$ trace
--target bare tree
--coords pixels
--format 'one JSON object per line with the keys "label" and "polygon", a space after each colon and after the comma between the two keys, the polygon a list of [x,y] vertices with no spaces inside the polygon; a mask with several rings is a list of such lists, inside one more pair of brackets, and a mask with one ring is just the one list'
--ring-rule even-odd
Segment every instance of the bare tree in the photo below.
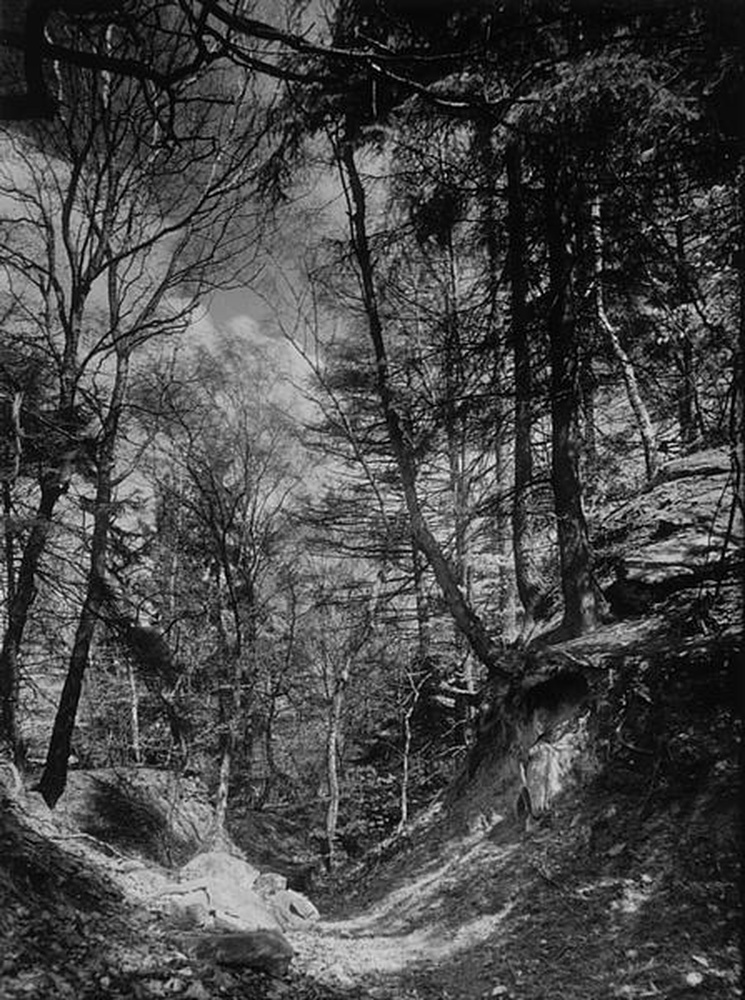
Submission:
{"label": "bare tree", "polygon": [[[105,568],[109,528],[115,512],[115,464],[134,360],[154,337],[176,334],[187,326],[204,291],[251,271],[251,254],[246,252],[246,232],[253,224],[252,209],[245,196],[255,172],[257,154],[264,135],[259,103],[248,113],[248,82],[234,72],[194,81],[170,124],[183,130],[182,138],[164,136],[158,112],[128,77],[82,75],[73,70],[60,74],[58,116],[23,133],[7,132],[3,139],[11,153],[1,177],[0,263],[12,294],[54,374],[55,394],[48,418],[58,444],[38,465],[38,503],[33,525],[23,547],[0,656],[4,701],[4,737],[17,744],[15,713],[19,653],[35,594],[35,583],[59,499],[65,495],[83,458],[96,467],[91,569],[71,665],[70,682],[63,697],[44,779],[45,794],[53,804],[64,786],[64,765],[92,634],[100,609],[99,585]],[[119,45],[109,28],[88,28],[87,45],[109,51]]]}
{"label": "bare tree", "polygon": [[[264,662],[264,626],[275,601],[284,601],[284,585],[292,591],[291,508],[302,483],[302,456],[289,421],[273,397],[271,368],[256,347],[226,336],[217,348],[200,347],[153,376],[142,396],[158,399],[151,421],[156,431],[146,469],[167,515],[170,528],[162,542],[162,556],[170,568],[178,561],[181,580],[168,569],[166,591],[153,596],[170,624],[191,613],[194,602],[206,609],[206,627],[197,650],[192,651],[193,667],[205,673],[209,694],[217,700],[220,768],[217,792],[216,833],[224,829],[232,780],[240,773],[244,791],[254,790],[253,756],[271,741],[272,683],[273,662]],[[283,671],[288,672],[295,642],[291,637]],[[199,575],[196,595],[190,589]]]}
{"label": "bare tree", "polygon": [[591,215],[594,264],[594,297],[598,325],[608,339],[617,362],[642,442],[647,480],[653,479],[658,467],[658,451],[655,431],[647,408],[642,397],[633,364],[622,343],[619,332],[606,311],[603,287],[603,254],[602,203],[599,195],[595,195],[591,203]]}

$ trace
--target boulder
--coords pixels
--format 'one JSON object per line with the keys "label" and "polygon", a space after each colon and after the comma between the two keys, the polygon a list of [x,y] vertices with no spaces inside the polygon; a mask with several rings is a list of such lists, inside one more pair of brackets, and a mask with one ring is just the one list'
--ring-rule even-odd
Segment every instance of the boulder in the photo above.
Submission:
{"label": "boulder", "polygon": [[214,918],[208,906],[206,890],[196,890],[191,893],[166,897],[165,904],[173,925],[185,928],[205,928],[213,926]]}
{"label": "boulder", "polygon": [[255,892],[264,899],[267,899],[279,891],[286,889],[287,885],[287,879],[283,876],[274,872],[263,872],[257,878],[253,886]]}
{"label": "boulder", "polygon": [[224,851],[209,851],[197,854],[186,864],[180,869],[179,878],[183,881],[189,881],[198,878],[208,877],[213,880],[229,880],[238,887],[248,889],[253,887],[260,875],[257,869],[241,858]]}
{"label": "boulder", "polygon": [[320,913],[312,902],[303,895],[293,890],[283,889],[268,898],[266,902],[282,929],[294,928],[300,929],[305,927],[319,919]]}
{"label": "boulder", "polygon": [[226,933],[208,933],[185,935],[178,941],[184,951],[198,959],[223,966],[249,968],[265,972],[269,975],[279,977],[285,976],[294,955],[294,950],[281,932],[277,930],[259,930],[252,932]]}
{"label": "boulder", "polygon": [[242,859],[221,851],[199,854],[180,869],[178,881],[167,885],[158,894],[159,902],[181,926],[198,922],[201,926],[226,928],[233,931],[252,932],[263,930],[279,930],[278,921],[259,894],[252,888],[258,877],[258,871]]}

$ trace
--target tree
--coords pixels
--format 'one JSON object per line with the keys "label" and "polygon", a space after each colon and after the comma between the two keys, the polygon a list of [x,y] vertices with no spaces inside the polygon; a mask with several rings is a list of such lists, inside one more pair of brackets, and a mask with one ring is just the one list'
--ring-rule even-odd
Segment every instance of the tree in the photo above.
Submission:
{"label": "tree", "polygon": [[397,464],[415,543],[426,556],[441,587],[458,626],[468,638],[477,656],[497,676],[506,673],[500,663],[501,648],[488,633],[480,618],[465,599],[458,585],[455,572],[446,559],[424,519],[416,489],[416,477],[411,449],[407,444],[399,413],[391,390],[386,346],[378,307],[373,268],[367,235],[365,194],[357,168],[353,145],[346,139],[339,151],[339,163],[347,183],[351,235],[359,269],[359,277],[369,333],[375,353],[377,388],[391,449]]}
{"label": "tree", "polygon": [[[477,381],[478,353],[465,348],[465,328],[456,290],[466,269],[479,267],[485,284],[492,362],[488,417],[500,431],[499,448],[515,447],[513,484],[500,450],[496,491],[500,498],[514,487],[513,549],[528,620],[537,612],[535,575],[530,573],[528,534],[537,535],[526,500],[537,479],[535,442],[551,434],[551,478],[564,600],[563,632],[571,635],[594,627],[600,611],[591,530],[584,504],[589,488],[599,492],[601,463],[612,469],[622,448],[651,476],[656,463],[655,438],[670,408],[650,401],[655,383],[676,385],[683,436],[712,433],[721,404],[709,376],[716,366],[737,370],[739,362],[718,318],[732,316],[732,288],[691,279],[690,271],[712,245],[714,193],[708,190],[704,212],[697,203],[715,175],[725,188],[721,203],[735,204],[732,164],[741,164],[741,148],[717,135],[724,119],[721,95],[742,84],[741,64],[731,46],[723,45],[722,24],[736,26],[741,16],[718,4],[713,16],[699,4],[634,12],[569,3],[558,9],[514,6],[464,12],[448,5],[427,19],[408,9],[396,18],[380,5],[361,1],[338,4],[328,25],[305,24],[301,8],[289,27],[261,22],[218,2],[175,24],[189,41],[188,68],[223,55],[255,70],[293,81],[292,100],[277,110],[277,154],[266,167],[265,182],[276,195],[306,137],[322,134],[330,143],[345,191],[358,295],[344,304],[367,329],[372,365],[356,389],[366,399],[352,412],[372,434],[352,448],[374,494],[389,471],[379,457],[383,429],[398,481],[385,495],[379,524],[387,542],[389,498],[404,502],[415,554],[426,558],[456,622],[481,660],[504,685],[512,674],[502,645],[483,624],[483,609],[464,584],[465,538],[471,519],[464,447],[484,455],[486,438],[466,418],[461,399]],[[385,234],[373,219],[376,193],[360,168],[366,154],[390,165],[412,137],[406,124],[425,107],[434,113],[427,126],[438,137],[448,128],[472,135],[470,169],[458,172],[465,185],[443,184],[460,154],[441,143],[444,168],[388,190],[405,233]],[[421,359],[401,347],[405,324],[393,317],[394,296],[420,279],[413,265],[403,281],[408,248],[429,243],[434,252],[417,254],[417,266],[440,258],[450,279],[443,302],[429,301],[431,328],[443,334],[434,383],[444,384],[440,420],[424,400],[422,373],[404,376],[402,359]],[[441,432],[449,446],[455,513],[453,546],[427,503],[427,460],[438,453],[430,444]],[[154,69],[135,59],[129,71],[141,84],[176,85],[179,67],[160,64]],[[642,447],[610,417],[625,393]],[[475,206],[485,231],[479,265],[467,216]],[[478,162],[483,175],[478,192],[462,193]],[[703,152],[712,139],[726,166],[718,170]],[[46,54],[81,61],[79,47],[46,50]],[[388,269],[377,251],[384,246],[399,251]],[[498,244],[498,214],[508,230],[509,247]],[[514,434],[502,402],[516,399]],[[505,516],[492,508],[490,524],[501,535]],[[425,316],[421,295],[407,315]],[[111,70],[110,52],[103,59],[88,65]],[[551,424],[539,416],[544,402],[550,406]],[[500,286],[500,268],[506,273],[510,295]],[[628,484],[614,478],[612,488],[621,494]]]}
{"label": "tree", "polygon": [[[251,265],[243,243],[251,210],[243,199],[263,134],[258,108],[253,117],[244,111],[245,81],[225,73],[193,83],[193,100],[185,103],[178,123],[192,138],[152,146],[162,135],[158,112],[128,78],[85,76],[72,71],[61,77],[59,114],[51,123],[32,126],[28,135],[8,133],[5,140],[14,153],[13,169],[5,172],[2,192],[7,205],[3,227],[2,264],[14,297],[26,316],[36,316],[35,343],[54,360],[56,429],[64,442],[38,463],[39,499],[36,518],[23,550],[0,661],[7,691],[12,690],[24,633],[54,511],[69,488],[82,458],[94,464],[97,480],[91,571],[79,631],[44,781],[48,799],[55,802],[64,784],[64,766],[85,663],[101,605],[100,588],[113,509],[114,465],[132,358],[150,339],[184,330],[203,291],[213,286],[225,265],[247,272]],[[127,41],[94,25],[87,28],[87,45],[123,49]],[[237,111],[220,102],[232,90]],[[6,717],[6,739],[18,739]],[[212,137],[222,135],[217,153]]]}
{"label": "tree", "polygon": [[524,612],[522,630],[524,635],[529,635],[534,625],[536,611],[541,595],[541,582],[537,567],[535,530],[531,495],[534,473],[532,437],[534,395],[529,323],[529,308],[528,255],[523,184],[522,153],[520,140],[513,140],[505,151],[508,208],[507,219],[509,239],[508,260],[510,288],[511,335],[514,359],[515,412],[514,465],[514,497],[512,507],[512,538],[516,584]]}
{"label": "tree", "polygon": [[[203,693],[215,709],[202,712],[205,723],[219,739],[220,769],[217,794],[217,830],[224,828],[231,786],[239,786],[247,797],[260,797],[253,773],[256,755],[264,750],[271,759],[271,722],[294,657],[296,609],[288,622],[276,627],[288,596],[294,609],[295,531],[290,517],[302,488],[302,455],[294,433],[275,398],[270,365],[250,343],[225,338],[216,348],[199,347],[156,372],[142,395],[143,410],[152,412],[146,427],[155,440],[146,465],[160,503],[157,554],[161,587],[150,597],[171,633],[184,621],[199,622],[200,640],[189,651],[188,687]],[[287,641],[285,657],[277,657],[273,649]],[[209,739],[201,744],[213,752]]]}

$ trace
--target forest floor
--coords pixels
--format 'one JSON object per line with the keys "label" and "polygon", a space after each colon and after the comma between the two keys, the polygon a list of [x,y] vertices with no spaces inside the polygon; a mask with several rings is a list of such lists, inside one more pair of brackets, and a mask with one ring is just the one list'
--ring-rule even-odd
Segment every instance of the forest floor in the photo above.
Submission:
{"label": "forest floor", "polygon": [[324,918],[309,931],[288,934],[297,956],[286,980],[196,964],[181,953],[165,920],[131,903],[87,855],[92,839],[29,823],[15,804],[2,812],[0,854],[0,997],[4,1000],[67,998],[71,1000],[252,998],[436,1000],[501,997],[511,1000],[601,1000],[605,998],[703,998],[732,1000],[740,994],[740,901],[738,897],[738,761],[721,761],[701,793],[654,803],[650,784],[569,792],[563,796],[549,824],[526,833],[512,816],[477,834],[457,833],[434,814],[411,834],[339,877],[319,900]]}
{"label": "forest floor", "polygon": [[672,997],[734,998],[740,995],[738,940],[740,910],[736,892],[737,846],[734,842],[732,775],[721,772],[719,784],[686,815],[674,810],[642,818],[638,799],[623,802],[616,793],[593,803],[593,815],[576,811],[569,796],[551,826],[522,835],[511,822],[497,825],[491,833],[442,839],[433,832],[386,862],[368,864],[345,900],[327,900],[327,915],[309,932],[289,934],[297,955],[287,980],[270,980],[258,974],[195,966],[178,951],[163,921],[127,902],[109,883],[58,844],[13,821],[4,821],[0,975],[1,998],[138,998],[178,996],[191,1000],[215,998],[397,998],[409,1000],[504,997],[516,1000]]}

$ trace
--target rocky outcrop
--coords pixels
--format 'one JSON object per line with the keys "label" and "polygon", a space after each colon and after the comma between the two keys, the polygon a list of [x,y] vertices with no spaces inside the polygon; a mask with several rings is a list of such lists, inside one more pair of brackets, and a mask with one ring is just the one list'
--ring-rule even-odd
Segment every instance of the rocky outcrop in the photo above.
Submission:
{"label": "rocky outcrop", "polygon": [[519,698],[520,705],[515,730],[515,740],[521,786],[519,800],[524,806],[528,817],[537,818],[546,814],[555,798],[570,783],[574,767],[587,745],[587,713],[590,695],[587,680],[579,670],[557,672],[530,685]]}
{"label": "rocky outcrop", "polygon": [[632,596],[635,601],[641,594],[642,604],[634,613],[646,613],[650,602],[643,599],[658,594],[648,588],[663,586],[673,577],[689,576],[697,581],[702,569],[742,557],[743,524],[734,493],[731,460],[728,453],[720,449],[710,449],[679,458],[663,466],[648,487],[607,515],[595,539],[596,550],[602,557],[604,549],[616,565],[622,560],[622,577],[627,591],[636,586]]}
{"label": "rocky outcrop", "polygon": [[268,898],[267,903],[282,929],[304,929],[319,919],[320,915],[314,904],[302,894],[290,889],[283,889]]}
{"label": "rocky outcrop", "polygon": [[155,907],[164,911],[180,926],[195,926],[245,932],[264,930],[279,930],[279,922],[253,886],[260,873],[243,859],[222,851],[200,853],[178,871],[176,878],[159,891],[153,901]]}
{"label": "rocky outcrop", "polygon": [[224,851],[210,851],[198,854],[176,874],[176,878],[160,888],[151,901],[156,908],[167,913],[178,927],[228,930],[238,932],[306,928],[319,918],[319,912],[312,902],[303,895],[287,888],[287,878],[272,872],[261,873],[243,859]]}
{"label": "rocky outcrop", "polygon": [[304,929],[319,919],[320,915],[314,904],[303,894],[287,888],[287,880],[284,876],[271,872],[260,874],[253,886],[254,890],[266,904],[282,929]]}
{"label": "rocky outcrop", "polygon": [[567,721],[545,738],[539,739],[525,751],[521,765],[521,777],[525,803],[529,817],[536,819],[546,814],[559,793],[566,789],[570,782],[576,765],[587,746],[588,740],[586,716]]}

